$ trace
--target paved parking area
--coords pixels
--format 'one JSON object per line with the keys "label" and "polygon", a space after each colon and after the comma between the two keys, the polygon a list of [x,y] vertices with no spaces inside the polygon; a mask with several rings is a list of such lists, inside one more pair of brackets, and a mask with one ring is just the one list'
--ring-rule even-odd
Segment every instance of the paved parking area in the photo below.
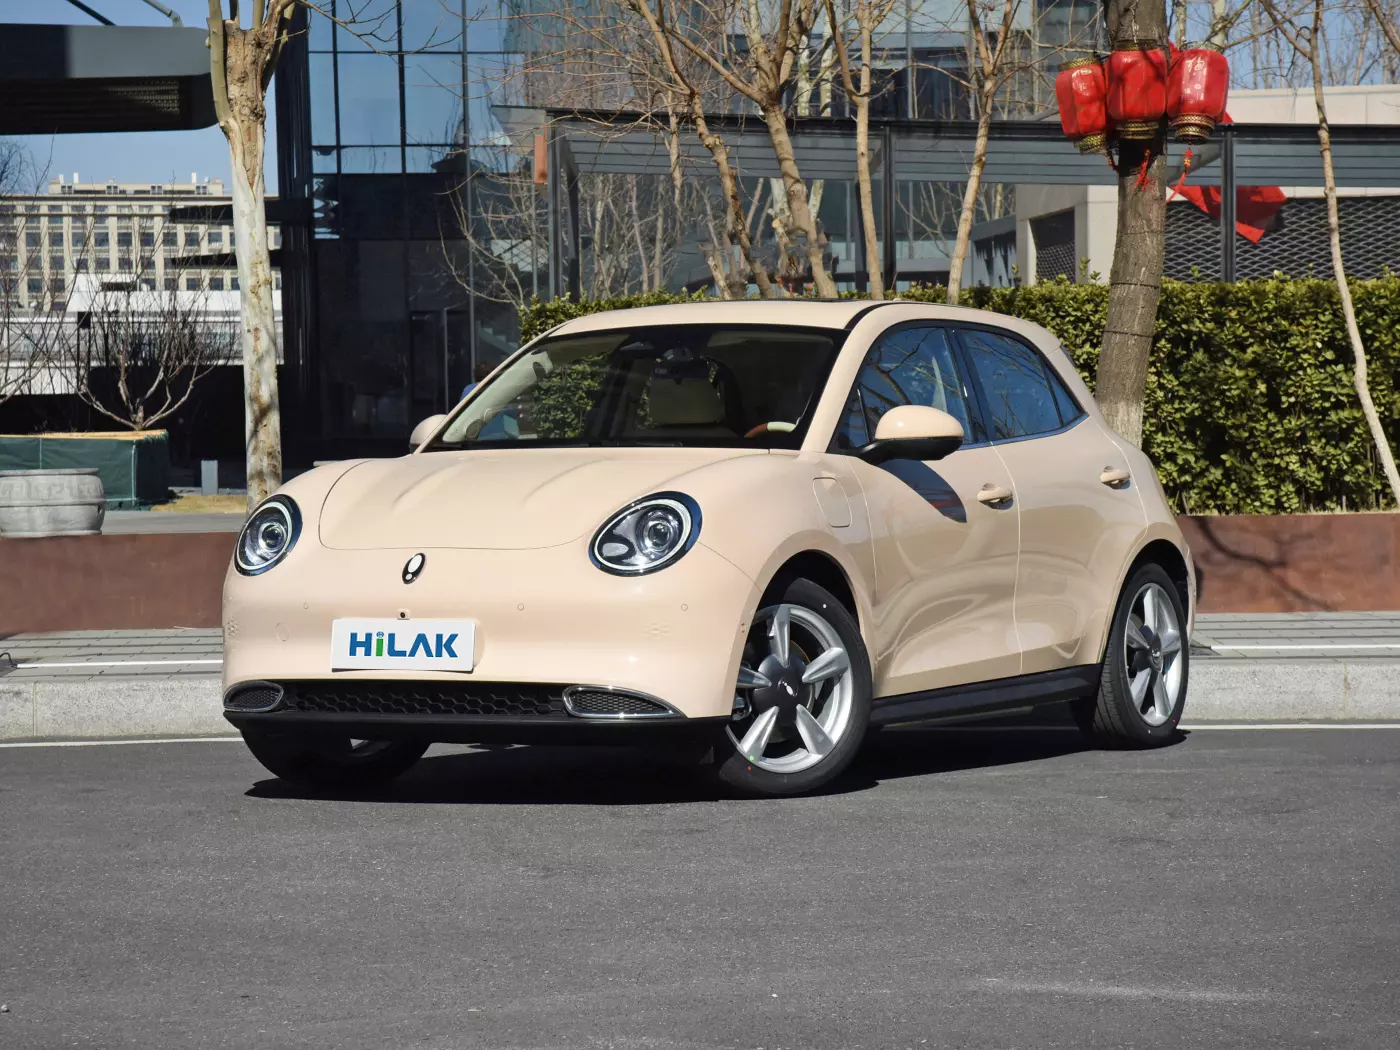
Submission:
{"label": "paved parking area", "polygon": [[1148,753],[1084,753],[1072,732],[916,731],[887,733],[830,795],[777,802],[719,800],[693,775],[624,751],[437,749],[397,787],[371,798],[308,798],[267,777],[236,743],[0,748],[0,1004],[0,1046],[13,1050],[59,1047],[617,1048],[966,1047],[1396,1047],[1400,1031],[1400,730],[1197,731],[1176,746]]}

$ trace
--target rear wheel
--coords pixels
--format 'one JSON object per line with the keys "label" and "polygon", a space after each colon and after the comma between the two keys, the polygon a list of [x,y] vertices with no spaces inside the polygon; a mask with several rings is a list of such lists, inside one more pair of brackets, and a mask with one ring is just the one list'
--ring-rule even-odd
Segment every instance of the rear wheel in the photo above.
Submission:
{"label": "rear wheel", "polygon": [[756,613],[748,635],[736,685],[735,716],[718,747],[718,777],[729,786],[745,794],[778,796],[802,794],[821,787],[845,769],[860,747],[869,720],[871,685],[869,661],[854,618],[834,596],[806,579],[796,579],[769,594],[770,601]]}
{"label": "rear wheel", "polygon": [[416,764],[430,746],[427,742],[358,740],[338,735],[300,733],[276,734],[254,729],[244,729],[243,736],[248,748],[261,764],[280,779],[303,786],[343,790],[369,788],[389,782],[406,772]]}
{"label": "rear wheel", "polygon": [[1098,693],[1075,704],[1075,717],[1088,739],[1102,747],[1136,748],[1160,746],[1175,739],[1187,692],[1190,648],[1185,633],[1186,615],[1176,586],[1161,566],[1149,564],[1139,567],[1128,579],[1119,600],[1109,635]]}

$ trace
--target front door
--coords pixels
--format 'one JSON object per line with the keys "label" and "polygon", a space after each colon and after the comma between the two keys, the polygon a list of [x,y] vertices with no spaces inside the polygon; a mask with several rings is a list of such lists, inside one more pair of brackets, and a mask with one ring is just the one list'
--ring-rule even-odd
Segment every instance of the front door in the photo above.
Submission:
{"label": "front door", "polygon": [[1017,626],[1024,651],[1023,672],[1028,674],[1096,663],[1101,634],[1116,598],[1117,576],[1130,549],[1145,526],[1145,512],[1120,449],[1081,408],[1040,352],[1007,332],[966,328],[958,332],[969,364],[980,387],[993,445],[1013,476],[1020,512],[1021,536],[1016,605]]}
{"label": "front door", "polygon": [[893,406],[912,404],[935,406],[961,420],[967,438],[963,447],[941,461],[889,461],[876,467],[854,458],[848,461],[866,496],[875,564],[874,639],[877,651],[872,654],[876,696],[891,696],[1015,675],[1021,670],[1014,614],[1018,545],[1018,509],[1012,496],[1012,479],[1001,457],[981,431],[967,384],[956,361],[950,329],[916,324],[882,334],[866,358],[835,439],[838,450],[859,448],[872,440],[880,417]]}

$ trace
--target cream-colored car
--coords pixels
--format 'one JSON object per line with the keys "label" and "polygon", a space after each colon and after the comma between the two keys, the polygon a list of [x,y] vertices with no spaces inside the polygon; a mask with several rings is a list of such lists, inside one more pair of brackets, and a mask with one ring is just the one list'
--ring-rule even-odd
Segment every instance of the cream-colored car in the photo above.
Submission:
{"label": "cream-colored car", "polygon": [[956,719],[1067,701],[1092,739],[1111,746],[1151,746],[1172,739],[1185,701],[1194,588],[1190,556],[1148,458],[1107,428],[1077,373],[1049,331],[999,314],[902,302],[755,301],[664,306],[591,315],[565,323],[518,351],[449,415],[423,422],[407,458],[330,463],[292,480],[249,518],[224,590],[225,711],[263,765],[282,778],[322,784],[364,785],[405,772],[433,741],[599,743],[696,749],[734,789],[775,796],[813,790],[840,773],[873,726]]}

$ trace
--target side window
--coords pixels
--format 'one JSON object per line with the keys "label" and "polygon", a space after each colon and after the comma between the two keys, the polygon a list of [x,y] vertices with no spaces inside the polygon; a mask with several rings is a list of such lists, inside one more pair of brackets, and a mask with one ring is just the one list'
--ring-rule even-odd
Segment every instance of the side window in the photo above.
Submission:
{"label": "side window", "polygon": [[1046,371],[1050,379],[1061,420],[1062,425],[1066,425],[1084,416],[1085,414],[1053,367],[1047,367]]}
{"label": "side window", "polygon": [[1013,338],[979,330],[963,330],[961,334],[971,366],[977,376],[986,400],[992,440],[1001,440],[1030,436],[1057,430],[1062,424],[1055,397],[1045,365],[1037,352]]}
{"label": "side window", "polygon": [[859,448],[873,440],[879,420],[888,409],[904,405],[926,405],[946,411],[961,422],[970,441],[984,440],[972,427],[965,387],[956,365],[949,331],[942,328],[906,328],[881,336],[871,349],[859,374],[855,388],[836,436],[840,448]]}

